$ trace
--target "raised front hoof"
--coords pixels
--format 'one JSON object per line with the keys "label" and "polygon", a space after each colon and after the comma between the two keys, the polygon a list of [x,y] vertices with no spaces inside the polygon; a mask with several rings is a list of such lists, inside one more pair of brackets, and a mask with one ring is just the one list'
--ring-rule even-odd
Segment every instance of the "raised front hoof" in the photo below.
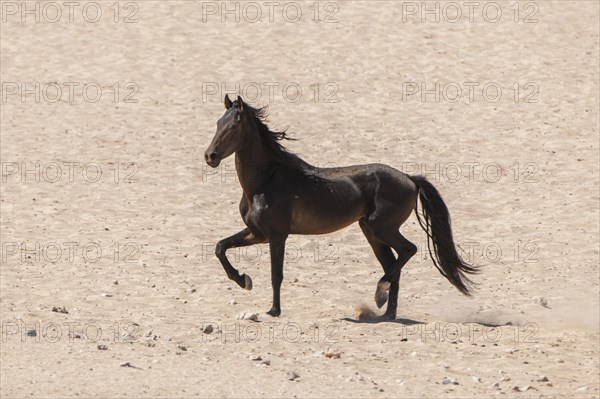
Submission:
{"label": "raised front hoof", "polygon": [[235,280],[238,285],[242,288],[248,290],[252,290],[253,285],[251,279],[248,275],[244,274],[240,278],[236,278]]}
{"label": "raised front hoof", "polygon": [[244,286],[241,288],[243,288],[250,291],[253,287],[253,284],[251,278],[246,274],[243,275],[244,279]]}
{"label": "raised front hoof", "polygon": [[273,317],[279,317],[281,313],[280,309],[273,307],[266,313]]}
{"label": "raised front hoof", "polygon": [[388,300],[388,291],[390,286],[390,282],[379,282],[377,286],[377,289],[375,295],[375,301],[378,308],[382,308]]}

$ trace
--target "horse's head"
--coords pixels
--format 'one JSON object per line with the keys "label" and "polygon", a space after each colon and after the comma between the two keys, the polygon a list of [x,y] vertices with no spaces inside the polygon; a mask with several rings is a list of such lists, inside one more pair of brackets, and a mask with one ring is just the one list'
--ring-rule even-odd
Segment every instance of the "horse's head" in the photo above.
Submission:
{"label": "horse's head", "polygon": [[205,152],[205,159],[208,165],[214,168],[218,166],[223,159],[240,150],[243,143],[243,134],[245,125],[247,121],[244,102],[239,95],[236,101],[232,103],[228,96],[229,95],[225,95],[224,103],[226,110],[223,116],[217,122],[217,126],[216,133],[211,143]]}

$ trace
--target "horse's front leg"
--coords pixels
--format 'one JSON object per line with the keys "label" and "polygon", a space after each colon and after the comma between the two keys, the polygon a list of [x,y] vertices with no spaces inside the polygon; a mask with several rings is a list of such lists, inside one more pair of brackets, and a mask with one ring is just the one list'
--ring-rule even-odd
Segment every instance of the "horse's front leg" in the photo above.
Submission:
{"label": "horse's front leg", "polygon": [[282,236],[284,237],[271,238],[269,242],[271,257],[271,277],[273,293],[273,304],[271,309],[267,313],[273,317],[277,317],[281,314],[280,295],[280,290],[283,279],[283,266],[285,250],[285,242],[288,237]]}
{"label": "horse's front leg", "polygon": [[252,280],[248,275],[244,274],[240,275],[237,269],[234,268],[226,256],[226,251],[231,248],[242,247],[266,242],[265,238],[256,236],[247,228],[246,228],[236,234],[221,240],[216,244],[215,253],[217,257],[220,261],[228,276],[232,280],[233,280],[241,287],[248,290],[252,290]]}

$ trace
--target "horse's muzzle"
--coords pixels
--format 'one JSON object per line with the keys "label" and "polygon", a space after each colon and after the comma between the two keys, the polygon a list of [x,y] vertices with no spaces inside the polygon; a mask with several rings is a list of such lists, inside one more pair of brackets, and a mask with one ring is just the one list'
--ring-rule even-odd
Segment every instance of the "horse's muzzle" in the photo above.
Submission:
{"label": "horse's muzzle", "polygon": [[208,165],[214,168],[218,166],[220,164],[221,158],[219,153],[214,151],[206,151],[205,154],[205,160]]}

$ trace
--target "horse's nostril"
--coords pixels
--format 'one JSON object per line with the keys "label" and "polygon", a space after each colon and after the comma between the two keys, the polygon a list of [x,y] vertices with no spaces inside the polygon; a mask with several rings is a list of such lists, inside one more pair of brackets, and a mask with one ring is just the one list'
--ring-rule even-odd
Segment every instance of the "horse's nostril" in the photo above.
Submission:
{"label": "horse's nostril", "polygon": [[218,156],[217,152],[213,152],[209,154],[209,157],[211,161],[216,159]]}

